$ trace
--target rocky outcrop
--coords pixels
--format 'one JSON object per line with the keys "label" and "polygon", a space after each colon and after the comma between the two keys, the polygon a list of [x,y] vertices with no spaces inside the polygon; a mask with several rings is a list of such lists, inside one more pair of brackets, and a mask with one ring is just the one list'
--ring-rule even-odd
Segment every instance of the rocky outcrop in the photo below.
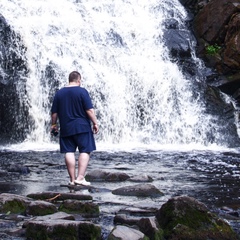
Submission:
{"label": "rocky outcrop", "polygon": [[185,196],[181,196],[172,198],[159,209],[156,215],[157,220],[164,233],[164,237],[167,239],[176,239],[180,240],[191,239],[197,240],[206,239],[231,240],[238,239],[236,235],[231,229],[226,222],[218,218],[215,214],[211,213],[205,205],[193,198]]}
{"label": "rocky outcrop", "polygon": [[[25,78],[27,76],[28,72],[25,56],[26,56],[26,48],[21,41],[21,37],[13,31],[5,20],[3,16],[0,15],[0,84],[0,124],[1,140],[11,139],[12,140],[21,140],[25,137],[28,132],[29,128],[28,104],[28,100],[26,95],[26,91]],[[25,95],[24,100],[19,97],[20,94]]]}
{"label": "rocky outcrop", "polygon": [[[100,225],[96,223],[101,216],[98,204],[91,201],[81,200],[83,195],[77,191],[74,193],[57,193],[47,192],[32,194],[27,197],[11,194],[0,194],[0,204],[1,208],[0,213],[2,230],[6,238],[11,239],[9,235],[26,239],[31,239],[42,240],[47,239],[51,240],[64,239],[86,239],[93,240],[102,239],[101,230]],[[148,240],[174,239],[183,240],[188,239],[233,240],[238,240],[237,236],[228,223],[218,217],[213,213],[202,203],[193,198],[186,196],[178,196],[170,199],[159,208],[152,208],[148,207],[142,208],[137,208],[133,206],[119,211],[114,218],[114,225],[108,236],[103,238],[109,240],[133,240],[150,239]],[[80,189],[88,188],[90,187],[76,186],[73,188]],[[36,198],[44,199],[46,200],[35,200],[29,196]],[[21,214],[21,217],[15,218],[16,213]],[[9,223],[12,229],[6,230]],[[141,195],[147,198],[153,196]],[[126,191],[122,194],[126,197]],[[52,197],[53,193],[57,196]],[[13,207],[19,205],[22,207]],[[129,193],[130,197],[133,194]]]}
{"label": "rocky outcrop", "polygon": [[213,69],[213,73],[208,76],[208,83],[211,85],[216,86],[223,92],[233,97],[238,101],[239,99],[240,77],[239,73],[240,67],[240,31],[239,27],[240,19],[240,0],[212,0],[208,1],[200,0],[181,0],[182,4],[192,13],[194,14],[193,23],[193,29],[198,42],[197,51],[198,56],[203,59],[206,65],[207,66]]}

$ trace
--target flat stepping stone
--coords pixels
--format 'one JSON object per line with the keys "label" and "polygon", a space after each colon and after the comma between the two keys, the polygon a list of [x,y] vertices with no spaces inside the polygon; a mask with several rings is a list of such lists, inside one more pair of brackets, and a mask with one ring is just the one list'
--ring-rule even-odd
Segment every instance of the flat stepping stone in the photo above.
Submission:
{"label": "flat stepping stone", "polygon": [[92,200],[92,196],[90,195],[81,194],[77,193],[69,193],[51,192],[43,192],[39,193],[34,193],[26,195],[30,198],[37,199],[37,200],[54,201],[60,201],[69,199],[80,200]]}

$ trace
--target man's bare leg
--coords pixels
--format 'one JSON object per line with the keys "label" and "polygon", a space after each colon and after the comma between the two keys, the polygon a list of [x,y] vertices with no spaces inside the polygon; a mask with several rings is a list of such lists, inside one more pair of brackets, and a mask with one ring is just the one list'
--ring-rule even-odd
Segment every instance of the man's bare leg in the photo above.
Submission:
{"label": "man's bare leg", "polygon": [[78,174],[76,180],[82,180],[84,178],[85,174],[88,164],[90,157],[90,153],[81,153],[79,154],[78,163]]}
{"label": "man's bare leg", "polygon": [[70,153],[66,153],[65,156],[65,161],[67,168],[71,183],[72,182],[74,182],[75,178],[75,154],[72,152],[68,152]]}

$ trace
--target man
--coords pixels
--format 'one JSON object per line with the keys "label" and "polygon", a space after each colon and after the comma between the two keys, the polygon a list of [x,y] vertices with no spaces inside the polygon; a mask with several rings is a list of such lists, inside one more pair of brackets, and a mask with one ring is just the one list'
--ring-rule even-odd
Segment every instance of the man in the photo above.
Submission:
{"label": "man", "polygon": [[[51,109],[52,116],[51,114],[52,122],[51,130],[58,132],[57,119],[59,119],[60,127],[60,152],[65,154],[65,160],[70,180],[69,184],[72,185],[76,184],[88,186],[91,183],[85,180],[85,174],[90,157],[90,153],[96,149],[93,133],[98,133],[99,129],[96,118],[91,99],[87,90],[81,87],[81,76],[79,72],[74,71],[69,74],[69,85],[56,92]],[[78,173],[76,178],[75,171],[75,153],[77,146],[79,151],[78,164]],[[91,121],[92,123],[92,129],[91,126]]]}

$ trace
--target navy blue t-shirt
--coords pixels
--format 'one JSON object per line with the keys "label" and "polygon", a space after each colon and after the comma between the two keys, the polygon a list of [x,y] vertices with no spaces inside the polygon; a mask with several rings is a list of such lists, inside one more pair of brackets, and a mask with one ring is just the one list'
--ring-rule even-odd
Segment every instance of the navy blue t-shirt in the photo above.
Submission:
{"label": "navy blue t-shirt", "polygon": [[91,122],[86,113],[86,110],[93,108],[92,102],[89,95],[88,91],[84,88],[77,86],[73,86],[69,87],[65,87],[59,90],[55,95],[52,106],[51,110],[52,114],[57,112],[58,116],[60,125],[60,133],[61,137],[71,136],[79,133],[88,132],[92,131],[91,126]]}

